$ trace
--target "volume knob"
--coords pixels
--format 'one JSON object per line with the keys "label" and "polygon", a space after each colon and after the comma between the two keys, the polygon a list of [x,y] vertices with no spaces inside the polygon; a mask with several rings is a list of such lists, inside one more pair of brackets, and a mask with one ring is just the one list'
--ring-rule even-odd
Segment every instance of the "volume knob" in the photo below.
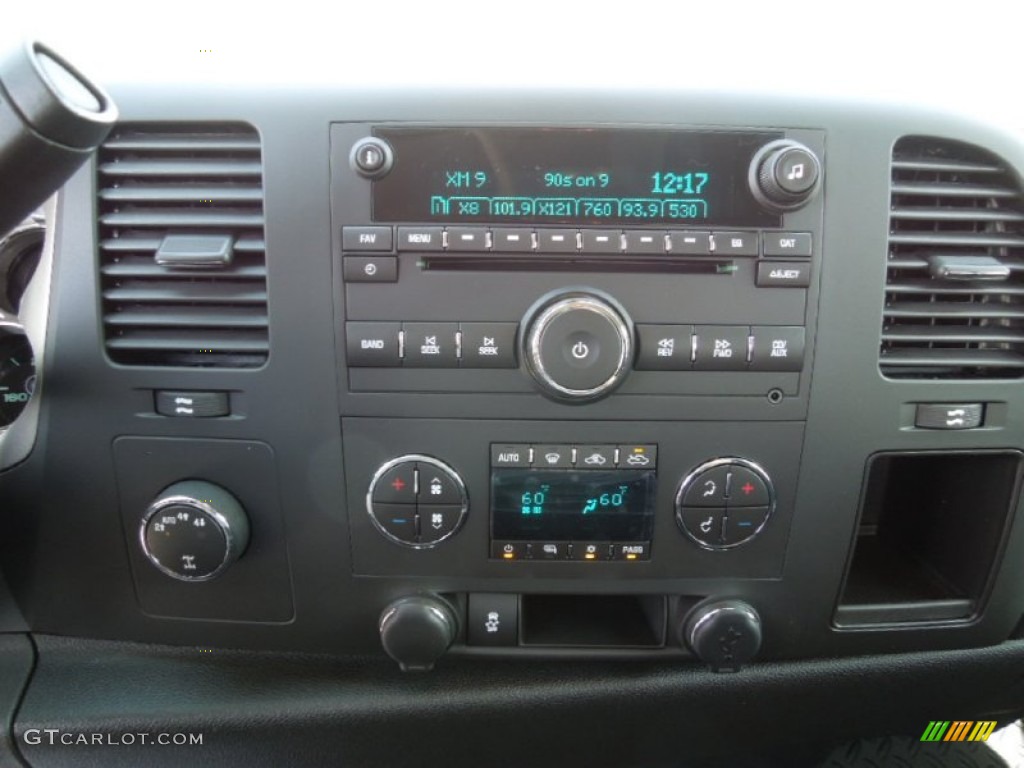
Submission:
{"label": "volume knob", "polygon": [[813,196],[818,189],[820,178],[820,165],[818,159],[809,148],[795,141],[781,140],[766,144],[753,158],[750,170],[750,183],[753,193],[764,206],[778,212],[794,210],[804,206]]}
{"label": "volume knob", "polygon": [[632,327],[624,311],[616,307],[610,299],[584,291],[573,291],[550,296],[538,303],[527,317],[523,354],[527,369],[545,394],[554,399],[566,401],[585,402],[605,396],[620,385],[628,373],[633,354]]}

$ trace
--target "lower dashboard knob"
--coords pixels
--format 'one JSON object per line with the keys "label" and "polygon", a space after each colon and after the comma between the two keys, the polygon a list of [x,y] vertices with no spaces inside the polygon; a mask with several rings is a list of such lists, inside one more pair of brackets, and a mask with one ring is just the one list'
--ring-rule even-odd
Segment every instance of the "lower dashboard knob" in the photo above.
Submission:
{"label": "lower dashboard knob", "polygon": [[584,291],[560,293],[539,304],[528,316],[525,325],[528,329],[524,337],[523,358],[530,373],[548,396],[558,400],[584,402],[596,399],[608,394],[620,384],[628,373],[633,354],[633,338],[632,327],[624,312],[614,306],[611,300]]}
{"label": "lower dashboard knob", "polygon": [[220,575],[243,554],[248,544],[250,529],[247,516],[240,503],[225,489],[205,481],[190,480],[176,483],[163,491],[147,510],[140,527],[140,542],[146,556],[159,570],[177,580],[193,582],[207,581]]}
{"label": "lower dashboard knob", "polygon": [[429,671],[450,646],[456,637],[458,626],[454,613],[446,603],[438,598],[427,596],[414,596],[400,599],[390,604],[382,613],[379,624],[379,630],[382,646],[389,656],[397,662],[403,671]]}
{"label": "lower dashboard knob", "polygon": [[762,634],[760,617],[752,606],[741,600],[727,599],[704,603],[694,608],[684,619],[681,629],[682,640],[689,649],[714,672],[736,672],[753,659],[761,647]]}

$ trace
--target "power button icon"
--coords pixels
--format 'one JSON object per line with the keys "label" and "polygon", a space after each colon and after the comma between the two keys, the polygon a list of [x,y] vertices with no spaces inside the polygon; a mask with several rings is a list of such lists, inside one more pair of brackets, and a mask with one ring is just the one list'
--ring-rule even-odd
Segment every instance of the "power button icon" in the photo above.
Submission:
{"label": "power button icon", "polygon": [[602,297],[582,292],[557,295],[526,319],[527,332],[523,343],[526,366],[544,392],[555,399],[568,400],[590,400],[603,396],[613,390],[628,373],[632,354],[632,333],[627,321],[618,308]]}

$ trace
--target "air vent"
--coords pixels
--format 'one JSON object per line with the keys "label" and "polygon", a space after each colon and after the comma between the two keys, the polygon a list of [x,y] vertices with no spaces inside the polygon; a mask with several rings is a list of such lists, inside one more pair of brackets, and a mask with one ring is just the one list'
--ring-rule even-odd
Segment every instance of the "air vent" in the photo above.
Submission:
{"label": "air vent", "polygon": [[880,363],[883,374],[891,378],[946,379],[1020,378],[1024,373],[1024,210],[1020,183],[1003,160],[975,146],[949,140],[907,136],[895,144],[892,161],[891,212],[887,280]]}
{"label": "air vent", "polygon": [[124,365],[229,368],[251,368],[265,364],[269,351],[261,154],[259,136],[251,126],[236,124],[130,124],[118,127],[100,149],[98,164],[100,267],[106,349],[111,360]]}

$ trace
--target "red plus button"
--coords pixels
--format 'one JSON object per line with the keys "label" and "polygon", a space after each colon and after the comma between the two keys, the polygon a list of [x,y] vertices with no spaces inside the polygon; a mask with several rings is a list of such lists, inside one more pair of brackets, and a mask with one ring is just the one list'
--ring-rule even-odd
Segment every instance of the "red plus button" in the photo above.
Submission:
{"label": "red plus button", "polygon": [[414,461],[400,463],[386,471],[380,478],[374,487],[372,499],[374,503],[414,503],[416,499],[416,465]]}
{"label": "red plus button", "polygon": [[765,506],[769,504],[769,492],[764,480],[755,472],[743,466],[733,465],[728,468],[731,474],[728,507],[741,506]]}

